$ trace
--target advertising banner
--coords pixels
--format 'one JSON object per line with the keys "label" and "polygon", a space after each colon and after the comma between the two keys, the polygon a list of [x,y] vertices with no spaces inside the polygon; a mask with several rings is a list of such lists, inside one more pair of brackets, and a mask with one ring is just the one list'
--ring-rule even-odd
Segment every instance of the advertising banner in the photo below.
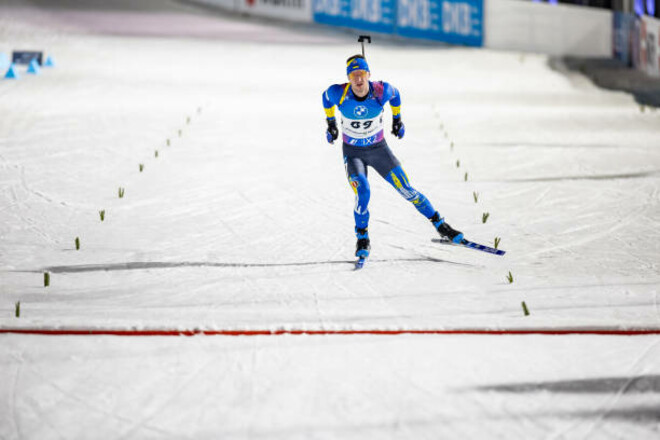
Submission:
{"label": "advertising banner", "polygon": [[39,65],[43,65],[43,52],[39,51],[12,51],[12,63],[17,64],[25,65],[29,65],[33,59],[36,59]]}
{"label": "advertising banner", "polygon": [[249,15],[265,17],[269,17],[301,22],[312,22],[311,3],[312,0],[240,0],[238,10]]}
{"label": "advertising banner", "polygon": [[396,15],[396,0],[313,0],[313,17],[315,22],[336,26],[351,28],[368,31],[392,34],[394,31]]}
{"label": "advertising banner", "polygon": [[449,43],[476,46],[483,46],[483,0],[313,0],[313,17],[315,22],[354,29],[399,35],[405,37],[435,40]]}
{"label": "advertising banner", "polygon": [[647,16],[641,17],[642,27],[644,30],[643,34],[640,34],[640,57],[644,57],[641,63],[642,67],[649,75],[656,76],[660,76],[660,20]]}
{"label": "advertising banner", "polygon": [[459,44],[473,46],[483,46],[483,0],[398,0],[396,33],[401,36],[436,40],[454,44]]}
{"label": "advertising banner", "polygon": [[613,57],[629,65],[632,65],[632,35],[634,28],[634,15],[628,13],[624,13],[616,10],[613,14],[613,46],[612,44]]}

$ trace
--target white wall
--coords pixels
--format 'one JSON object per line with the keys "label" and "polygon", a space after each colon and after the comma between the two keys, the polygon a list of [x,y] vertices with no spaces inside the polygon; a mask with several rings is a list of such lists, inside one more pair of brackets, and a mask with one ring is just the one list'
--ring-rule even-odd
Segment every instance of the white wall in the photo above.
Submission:
{"label": "white wall", "polygon": [[545,3],[533,3],[528,0],[484,0],[484,19],[485,25],[484,46],[489,48],[543,53],[553,55],[572,55],[579,56],[612,57],[612,12],[598,8],[564,5],[552,5]]}

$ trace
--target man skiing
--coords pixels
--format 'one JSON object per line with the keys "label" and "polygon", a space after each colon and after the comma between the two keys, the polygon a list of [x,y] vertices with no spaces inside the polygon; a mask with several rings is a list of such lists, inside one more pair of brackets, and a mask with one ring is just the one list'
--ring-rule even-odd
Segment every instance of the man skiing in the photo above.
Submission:
{"label": "man skiing", "polygon": [[323,105],[326,114],[328,127],[326,133],[327,142],[333,144],[339,135],[334,109],[337,105],[342,117],[341,119],[344,161],[348,181],[356,196],[356,201],[354,210],[355,228],[357,238],[356,255],[362,262],[369,256],[370,242],[368,233],[370,188],[367,176],[367,167],[371,166],[423,215],[430,220],[441,236],[455,243],[460,243],[464,235],[447,224],[424,195],[412,187],[406,174],[384,139],[383,108],[389,101],[393,117],[391,133],[399,139],[403,138],[405,131],[400,112],[401,99],[398,90],[385,81],[371,82],[369,66],[363,55],[354,55],[347,59],[348,83],[331,85],[323,94]]}

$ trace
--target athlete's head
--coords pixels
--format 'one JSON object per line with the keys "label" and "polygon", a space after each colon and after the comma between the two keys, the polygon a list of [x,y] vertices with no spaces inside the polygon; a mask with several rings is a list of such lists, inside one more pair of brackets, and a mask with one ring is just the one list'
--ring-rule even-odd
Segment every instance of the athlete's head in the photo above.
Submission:
{"label": "athlete's head", "polygon": [[370,73],[368,65],[365,58],[361,55],[355,55],[347,58],[347,73],[353,92],[359,96],[365,96],[369,90],[369,83]]}
{"label": "athlete's head", "polygon": [[369,73],[369,67],[365,58],[361,55],[353,55],[347,59],[347,75],[351,76],[350,75],[353,71],[363,70]]}

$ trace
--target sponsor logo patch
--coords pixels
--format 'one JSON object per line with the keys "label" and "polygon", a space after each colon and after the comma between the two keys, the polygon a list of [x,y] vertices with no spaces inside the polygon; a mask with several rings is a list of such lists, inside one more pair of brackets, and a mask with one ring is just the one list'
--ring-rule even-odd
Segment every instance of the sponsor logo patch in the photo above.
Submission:
{"label": "sponsor logo patch", "polygon": [[354,112],[355,116],[356,116],[360,117],[365,116],[368,114],[368,110],[365,106],[361,105],[355,107]]}

